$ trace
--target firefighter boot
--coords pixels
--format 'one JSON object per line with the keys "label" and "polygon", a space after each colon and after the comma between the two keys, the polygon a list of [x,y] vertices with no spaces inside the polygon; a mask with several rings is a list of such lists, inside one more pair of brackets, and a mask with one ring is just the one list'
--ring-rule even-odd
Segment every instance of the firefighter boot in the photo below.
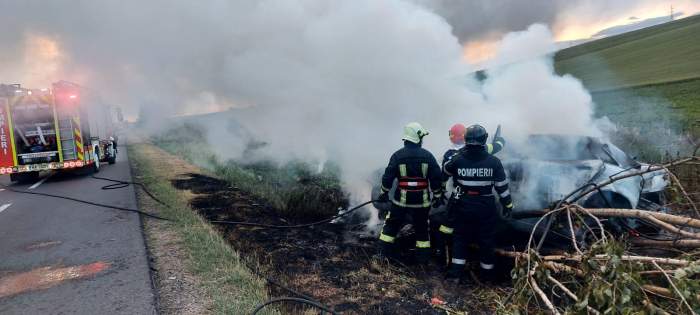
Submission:
{"label": "firefighter boot", "polygon": [[445,257],[446,253],[445,248],[446,248],[445,243],[445,239],[441,232],[437,232],[431,237],[433,245],[432,255],[436,262],[442,266],[445,266]]}
{"label": "firefighter boot", "polygon": [[457,264],[453,263],[449,265],[449,266],[445,277],[446,281],[454,283],[459,283],[464,276],[465,269],[465,265],[463,264]]}
{"label": "firefighter boot", "polygon": [[397,258],[397,252],[396,247],[393,243],[383,242],[383,240],[380,244],[378,253],[378,257],[381,258],[386,259],[393,260]]}
{"label": "firefighter boot", "polygon": [[495,269],[492,268],[490,269],[479,268],[479,280],[485,284],[493,284],[497,282]]}
{"label": "firefighter boot", "polygon": [[429,248],[416,248],[415,253],[415,262],[420,265],[425,265],[429,263],[431,255],[431,249]]}

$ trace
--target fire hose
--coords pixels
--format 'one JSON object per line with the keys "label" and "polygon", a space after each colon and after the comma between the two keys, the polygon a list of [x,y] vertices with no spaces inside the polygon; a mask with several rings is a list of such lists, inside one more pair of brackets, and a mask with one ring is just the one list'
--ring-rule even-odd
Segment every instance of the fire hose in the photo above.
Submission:
{"label": "fire hose", "polygon": [[355,207],[346,210],[332,217],[322,220],[310,223],[301,224],[293,225],[274,225],[261,223],[257,223],[244,221],[210,221],[211,223],[225,225],[236,225],[251,226],[267,228],[280,229],[285,229],[304,228],[327,223],[350,214],[351,213],[358,210],[367,205],[378,200],[370,200],[355,206]]}
{"label": "fire hose", "polygon": [[[171,221],[173,220],[136,209],[111,205],[65,196],[53,194],[17,189],[0,183],[0,186],[8,191],[16,193],[42,196],[54,198],[63,199],[86,204],[117,210],[137,213],[150,218],[167,221]],[[142,183],[116,180],[106,178],[96,177],[93,178],[115,182],[117,183],[104,186],[101,189],[105,190],[123,188],[132,185],[139,186],[149,197],[154,199],[157,202],[165,206],[168,206],[157,198],[149,191],[146,188]],[[114,185],[122,185],[118,187]]]}
{"label": "fire hose", "polygon": [[[17,193],[43,196],[48,197],[68,200],[81,203],[122,211],[138,213],[150,218],[167,221],[173,220],[166,218],[136,209],[111,205],[65,196],[47,193],[16,189],[0,183],[0,186],[9,191]],[[239,225],[281,229],[288,228],[304,228],[327,223],[350,214],[355,211],[360,209],[365,206],[377,200],[370,200],[340,213],[332,217],[322,220],[305,224],[291,225],[275,225],[242,221],[210,221],[211,223],[227,225]],[[92,178],[113,182],[113,184],[106,185],[101,187],[102,190],[122,189],[132,185],[136,186],[143,190],[149,197],[158,203],[166,207],[171,208],[170,206],[158,198],[146,188],[145,184],[139,182],[118,180],[103,177],[91,176]]]}

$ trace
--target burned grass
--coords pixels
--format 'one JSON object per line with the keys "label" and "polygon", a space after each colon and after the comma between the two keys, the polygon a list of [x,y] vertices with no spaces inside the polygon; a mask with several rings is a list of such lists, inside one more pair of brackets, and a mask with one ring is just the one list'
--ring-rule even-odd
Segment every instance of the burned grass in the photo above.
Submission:
{"label": "burned grass", "polygon": [[[448,302],[450,307],[459,310],[467,310],[471,313],[493,313],[509,291],[507,287],[443,284],[441,269],[436,263],[425,268],[388,262],[374,257],[376,253],[374,238],[367,238],[355,233],[342,224],[326,224],[303,229],[268,229],[230,225],[219,225],[218,228],[234,249],[246,258],[256,262],[260,272],[343,313],[368,314],[445,314],[430,305],[431,299],[435,297]],[[191,207],[209,221],[242,221],[281,225],[314,221],[310,219],[289,218],[281,216],[279,211],[227,182],[200,174],[187,174],[190,176],[173,180],[172,185],[178,189],[190,191],[197,194],[191,201]],[[286,296],[290,293],[275,286],[269,286],[270,296]],[[292,313],[301,311],[288,304],[284,311]]]}
{"label": "burned grass", "polygon": [[[141,194],[139,200],[141,208],[152,210],[173,221],[144,221],[150,255],[155,267],[154,274],[156,287],[159,297],[158,313],[169,314],[247,314],[257,305],[268,298],[265,282],[247,268],[238,253],[204,220],[186,204],[196,196],[195,191],[207,191],[207,185],[203,182],[196,186],[187,187],[187,192],[173,187],[169,181],[182,177],[184,173],[197,172],[198,168],[151,145],[143,143],[129,145],[129,150],[132,172],[136,180],[145,184],[152,193],[169,206],[163,207]],[[212,182],[211,187],[216,187],[224,182]],[[263,314],[279,314],[273,310],[269,310]]]}

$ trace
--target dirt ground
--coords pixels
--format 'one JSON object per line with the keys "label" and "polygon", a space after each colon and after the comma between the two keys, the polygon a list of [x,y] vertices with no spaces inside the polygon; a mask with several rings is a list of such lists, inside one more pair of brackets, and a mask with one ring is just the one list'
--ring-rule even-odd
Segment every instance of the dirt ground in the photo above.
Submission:
{"label": "dirt ground", "polygon": [[[373,257],[376,253],[376,239],[363,238],[349,230],[343,224],[326,224],[311,228],[299,229],[268,229],[230,225],[219,225],[220,229],[232,246],[244,256],[255,259],[261,267],[259,271],[269,277],[280,281],[294,290],[312,297],[342,313],[369,314],[445,314],[445,311],[435,309],[430,304],[431,298],[439,298],[456,310],[467,310],[472,314],[491,313],[495,311],[496,303],[510,292],[509,286],[459,285],[444,283],[441,267],[434,263],[425,268],[401,263],[390,263]],[[276,216],[275,210],[224,181],[197,173],[189,173],[188,177],[173,180],[172,184],[178,189],[196,195],[191,201],[191,207],[209,220],[249,221],[261,223],[284,225],[292,223]],[[290,293],[271,285],[271,296],[289,296]],[[285,309],[290,312],[295,309]]]}

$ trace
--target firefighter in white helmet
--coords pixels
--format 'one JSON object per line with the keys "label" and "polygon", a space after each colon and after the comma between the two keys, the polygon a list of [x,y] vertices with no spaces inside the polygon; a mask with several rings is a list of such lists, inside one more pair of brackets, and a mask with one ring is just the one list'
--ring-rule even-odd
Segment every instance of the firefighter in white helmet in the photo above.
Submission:
{"label": "firefighter in white helmet", "polygon": [[[433,155],[421,147],[423,139],[429,133],[418,122],[411,122],[404,127],[404,134],[402,138],[404,146],[392,155],[383,175],[379,201],[387,202],[391,200],[392,206],[386,217],[385,224],[380,235],[381,253],[385,256],[392,258],[396,257],[395,239],[399,231],[405,223],[407,215],[411,215],[416,237],[416,262],[426,264],[430,257],[431,247],[429,236],[428,215],[432,204],[438,207],[440,202],[444,202],[441,182],[442,176],[440,167]],[[398,180],[398,184],[392,196],[388,195],[396,178]]]}

